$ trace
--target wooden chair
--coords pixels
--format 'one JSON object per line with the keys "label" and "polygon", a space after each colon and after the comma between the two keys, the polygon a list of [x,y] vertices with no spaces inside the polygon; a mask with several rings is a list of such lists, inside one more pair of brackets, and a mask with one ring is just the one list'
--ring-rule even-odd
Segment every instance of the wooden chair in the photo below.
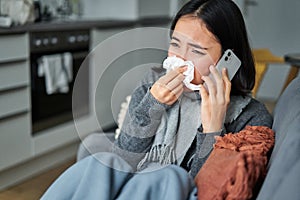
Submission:
{"label": "wooden chair", "polygon": [[256,70],[255,85],[252,91],[253,98],[254,97],[256,97],[259,87],[264,76],[268,68],[269,64],[280,64],[284,63],[284,58],[282,57],[277,56],[273,55],[269,49],[262,48],[264,49],[253,49],[252,51],[254,58],[255,66]]}

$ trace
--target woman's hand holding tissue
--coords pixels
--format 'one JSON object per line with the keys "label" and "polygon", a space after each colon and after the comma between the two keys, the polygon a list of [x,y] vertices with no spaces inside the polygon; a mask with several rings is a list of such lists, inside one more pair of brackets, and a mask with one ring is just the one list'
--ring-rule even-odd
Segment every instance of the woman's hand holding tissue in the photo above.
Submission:
{"label": "woman's hand holding tissue", "polygon": [[208,76],[202,76],[203,81],[207,84],[207,89],[202,85],[200,88],[200,93],[202,101],[201,106],[201,115],[203,131],[205,133],[217,132],[221,130],[224,122],[226,113],[227,107],[230,101],[231,82],[228,77],[227,70],[224,68],[222,71],[222,77],[214,66],[210,66],[210,71],[215,81]]}
{"label": "woman's hand holding tissue", "polygon": [[160,102],[168,105],[172,105],[181,95],[183,91],[183,81],[185,77],[183,74],[186,71],[187,67],[183,66],[185,67],[180,67],[176,69],[172,70],[171,70],[155,82],[150,91],[154,98]]}

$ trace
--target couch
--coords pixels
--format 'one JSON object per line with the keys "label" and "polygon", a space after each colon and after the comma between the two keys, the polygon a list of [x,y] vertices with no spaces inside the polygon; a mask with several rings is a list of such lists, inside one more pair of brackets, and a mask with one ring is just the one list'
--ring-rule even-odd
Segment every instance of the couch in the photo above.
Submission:
{"label": "couch", "polygon": [[292,81],[280,96],[273,112],[274,120],[272,128],[275,132],[275,144],[269,163],[268,172],[257,198],[259,200],[284,200],[282,199],[291,200],[300,199],[300,126],[300,75]]}
{"label": "couch", "polygon": [[[256,199],[261,200],[280,200],[285,199],[289,200],[300,199],[300,122],[300,75],[293,80],[280,96],[273,112],[274,120],[272,129],[275,131],[275,145],[271,155],[268,167],[268,172],[266,177]],[[111,146],[110,144],[114,139],[116,133],[95,133],[97,134],[92,134],[85,138],[81,144],[78,151],[77,158],[79,160],[88,155],[101,151],[109,151]]]}

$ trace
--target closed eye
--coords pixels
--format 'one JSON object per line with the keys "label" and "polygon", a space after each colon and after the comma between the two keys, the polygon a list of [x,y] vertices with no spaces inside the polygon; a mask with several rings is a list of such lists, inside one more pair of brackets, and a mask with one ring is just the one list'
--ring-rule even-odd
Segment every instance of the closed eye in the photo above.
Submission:
{"label": "closed eye", "polygon": [[170,42],[170,45],[173,47],[178,47],[176,48],[180,47],[178,43],[174,42]]}
{"label": "closed eye", "polygon": [[200,55],[205,55],[207,54],[203,52],[195,49],[194,49],[191,51],[195,54]]}

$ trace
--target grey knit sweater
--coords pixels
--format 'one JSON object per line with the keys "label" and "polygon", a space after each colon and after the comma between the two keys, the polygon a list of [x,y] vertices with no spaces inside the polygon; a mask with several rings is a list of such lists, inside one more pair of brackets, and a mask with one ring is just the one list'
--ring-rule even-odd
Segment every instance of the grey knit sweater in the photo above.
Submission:
{"label": "grey knit sweater", "polygon": [[[169,111],[173,107],[158,102],[151,94],[149,90],[154,83],[159,77],[163,76],[166,72],[162,67],[157,67],[151,69],[133,93],[129,106],[121,131],[120,135],[116,141],[114,146],[113,151],[122,157],[136,169],[138,164],[150,149],[154,140],[155,135],[160,123],[161,117]],[[219,135],[223,135],[230,132],[236,133],[243,129],[247,125],[272,127],[272,117],[264,105],[253,98],[245,97],[238,97],[232,96],[231,99],[241,99],[230,103],[229,107],[233,108],[226,115],[227,121],[226,119],[222,132],[210,133],[206,134],[202,133],[201,126],[191,128],[196,132],[195,140],[190,144],[182,162],[177,163],[185,169],[194,177],[207,159],[212,149],[215,142],[214,136]],[[239,112],[229,113],[236,108],[238,108]],[[180,120],[180,123],[189,123],[188,121]],[[198,100],[200,105],[201,101],[200,95]]]}

